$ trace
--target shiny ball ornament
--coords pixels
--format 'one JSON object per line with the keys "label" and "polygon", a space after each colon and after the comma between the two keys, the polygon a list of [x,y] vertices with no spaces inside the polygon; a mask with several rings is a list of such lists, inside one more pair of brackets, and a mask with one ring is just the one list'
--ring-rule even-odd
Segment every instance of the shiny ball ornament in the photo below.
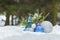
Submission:
{"label": "shiny ball ornament", "polygon": [[53,24],[49,21],[43,21],[41,24],[41,26],[44,28],[44,32],[47,33],[51,32],[53,29]]}

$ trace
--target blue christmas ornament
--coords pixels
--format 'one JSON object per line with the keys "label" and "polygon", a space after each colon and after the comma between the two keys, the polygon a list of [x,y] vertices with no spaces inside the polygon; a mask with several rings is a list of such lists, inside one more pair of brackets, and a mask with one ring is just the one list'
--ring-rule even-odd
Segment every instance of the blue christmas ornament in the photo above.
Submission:
{"label": "blue christmas ornament", "polygon": [[31,24],[29,24],[25,27],[24,31],[29,31],[31,27]]}
{"label": "blue christmas ornament", "polygon": [[29,31],[29,30],[32,26],[32,19],[30,15],[27,19],[28,25],[27,24],[24,30],[25,32],[26,30]]}
{"label": "blue christmas ornament", "polygon": [[30,15],[27,19],[27,22],[32,22],[32,19]]}
{"label": "blue christmas ornament", "polygon": [[35,28],[34,31],[35,32],[44,32],[44,28],[39,24],[41,23],[37,23]]}
{"label": "blue christmas ornament", "polygon": [[31,23],[27,23],[29,24],[25,27],[27,28],[31,28]]}

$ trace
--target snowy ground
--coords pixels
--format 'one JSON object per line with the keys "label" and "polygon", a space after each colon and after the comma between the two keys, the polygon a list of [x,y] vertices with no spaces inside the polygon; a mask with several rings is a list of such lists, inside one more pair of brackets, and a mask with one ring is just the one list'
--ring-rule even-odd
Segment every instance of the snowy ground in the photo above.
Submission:
{"label": "snowy ground", "polygon": [[0,18],[0,40],[60,40],[60,26],[59,25],[55,25],[53,28],[53,31],[49,33],[45,33],[37,32],[33,32],[23,31],[24,28],[22,28],[22,25],[14,26],[7,26],[1,27],[6,23],[3,21],[1,21],[2,18],[4,18],[4,21],[6,19],[4,15],[3,17],[1,14]]}
{"label": "snowy ground", "polygon": [[0,27],[0,40],[60,40],[60,26],[56,25],[53,29],[54,30],[50,33],[46,33],[34,32],[23,31],[21,30],[25,29],[18,26],[10,26]]}

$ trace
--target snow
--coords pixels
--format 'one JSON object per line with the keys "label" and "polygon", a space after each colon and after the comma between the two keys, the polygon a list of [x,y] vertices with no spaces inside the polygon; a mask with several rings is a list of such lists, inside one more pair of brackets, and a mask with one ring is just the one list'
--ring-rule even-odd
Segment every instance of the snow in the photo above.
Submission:
{"label": "snow", "polygon": [[25,29],[19,26],[10,26],[0,27],[0,40],[60,40],[60,26],[57,25],[53,27],[53,31],[49,33],[36,32],[24,31],[22,30]]}
{"label": "snow", "polygon": [[[1,24],[2,26],[4,22],[0,20],[0,40],[60,40],[60,26],[59,25],[55,25],[53,28],[53,30],[49,33],[36,32],[28,31],[23,31],[24,27],[24,25],[21,25],[21,24],[17,26],[6,26],[2,27]],[[1,16],[0,15],[0,19],[4,19],[5,21],[5,17]],[[34,24],[32,25],[33,26],[34,26]],[[33,29],[34,28],[36,27],[33,27]]]}
{"label": "snow", "polygon": [[20,33],[18,33],[20,29],[21,32],[22,28],[21,28],[17,26],[18,27],[14,26],[6,26],[4,27],[0,27],[0,39],[2,39],[6,37],[9,37],[15,35],[20,35]]}
{"label": "snow", "polygon": [[53,28],[53,31],[50,33],[59,34],[60,34],[60,26],[59,25],[55,25]]}

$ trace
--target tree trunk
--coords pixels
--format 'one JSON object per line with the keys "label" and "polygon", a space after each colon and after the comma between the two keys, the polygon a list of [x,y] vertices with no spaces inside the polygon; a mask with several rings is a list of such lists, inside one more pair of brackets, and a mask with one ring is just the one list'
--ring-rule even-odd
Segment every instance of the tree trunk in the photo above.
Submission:
{"label": "tree trunk", "polygon": [[11,25],[15,25],[13,23],[13,13],[12,16]]}
{"label": "tree trunk", "polygon": [[20,21],[21,17],[19,17],[18,22],[19,25],[20,23]]}
{"label": "tree trunk", "polygon": [[6,18],[5,27],[7,24],[8,26],[10,22],[9,21],[10,14],[8,13],[6,13]]}

